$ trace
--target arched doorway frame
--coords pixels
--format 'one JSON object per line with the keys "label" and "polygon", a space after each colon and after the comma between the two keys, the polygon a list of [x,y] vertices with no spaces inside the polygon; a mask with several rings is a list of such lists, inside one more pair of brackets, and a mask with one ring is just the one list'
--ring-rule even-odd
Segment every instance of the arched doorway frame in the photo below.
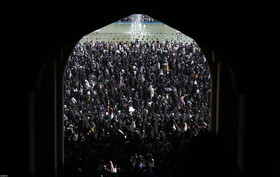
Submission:
{"label": "arched doorway frame", "polygon": [[[46,64],[42,70],[42,76],[39,77],[35,93],[35,142],[35,174],[41,176],[63,176],[64,153],[63,130],[63,77],[67,61],[73,49],[79,40],[75,40],[60,48],[53,57],[49,58]],[[196,42],[203,52],[207,60],[210,69],[211,75],[212,92],[211,93],[211,131],[219,135],[220,128],[219,124],[220,120],[220,96],[221,86],[220,82],[221,78],[221,69],[222,61],[213,49],[209,48],[198,40]],[[40,100],[49,99],[47,103]],[[47,139],[42,139],[42,136],[47,137]],[[181,32],[187,34],[185,30]],[[41,130],[42,124],[48,124],[43,126]],[[44,146],[47,141],[48,146]],[[51,171],[46,174],[46,170]],[[42,153],[46,153],[48,155],[43,155]]]}
{"label": "arched doorway frame", "polygon": [[[58,164],[64,164],[64,142],[63,136],[64,138],[63,125],[63,102],[64,88],[63,84],[64,82],[63,78],[66,66],[68,59],[79,40],[69,44],[61,49],[59,59],[55,64],[57,68],[57,76],[56,80],[57,88],[62,88],[59,90],[57,90],[57,108],[59,108],[57,111],[57,128],[58,141],[57,143],[58,147]],[[219,70],[220,66],[220,61],[216,58],[214,50],[213,50],[206,46],[200,43],[199,41],[195,40],[202,51],[206,59],[210,69],[211,79],[211,100],[210,104],[211,116],[211,122],[210,131],[218,134],[219,127],[218,122],[218,118],[219,106],[217,101],[219,98],[219,81],[218,81],[220,74]],[[61,169],[59,173],[63,173],[63,170]]]}

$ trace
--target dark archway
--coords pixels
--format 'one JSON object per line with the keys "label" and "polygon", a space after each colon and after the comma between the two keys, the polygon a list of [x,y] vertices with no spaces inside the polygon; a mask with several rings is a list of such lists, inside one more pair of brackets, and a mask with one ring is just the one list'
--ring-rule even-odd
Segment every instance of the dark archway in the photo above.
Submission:
{"label": "dark archway", "polygon": [[[212,105],[215,100],[211,91],[213,77],[210,73],[209,64],[197,44],[191,38],[172,28],[145,15],[141,15],[142,19],[135,19],[140,15],[133,15],[91,33],[83,37],[75,46],[68,59],[64,73],[63,89],[63,113],[64,135],[67,139],[64,143],[67,159],[71,156],[69,148],[72,142],[85,141],[93,135],[95,140],[103,136],[120,133],[125,137],[132,132],[154,137],[158,136],[158,130],[147,132],[147,127],[142,128],[143,122],[153,119],[161,126],[160,130],[165,130],[183,132],[190,131],[190,136],[196,136],[201,131],[217,131],[214,119],[210,119],[211,113],[216,111]],[[126,125],[116,128],[100,128],[102,124],[107,124],[108,120],[112,127],[122,121]],[[208,62],[214,63],[214,55]],[[137,121],[140,114],[140,123]],[[134,40],[129,42],[123,41]]]}
{"label": "dark archway", "polygon": [[[52,176],[57,175],[62,176],[64,165],[63,120],[63,78],[66,64],[70,55],[79,40],[66,44],[52,57],[47,60],[39,76],[35,92],[35,117],[36,117],[34,126],[35,128],[35,137],[34,137],[36,144],[34,153],[35,169],[35,174],[42,176]],[[237,129],[238,131],[237,116],[238,112],[237,105],[236,87],[232,81],[234,78],[227,64],[223,62],[217,53],[212,50],[198,41],[197,41],[207,59],[211,71],[212,81],[211,114],[211,131],[221,135],[228,143],[233,150],[233,155],[237,160]],[[221,105],[226,112],[219,109]],[[46,137],[43,139],[40,137]]]}
{"label": "dark archway", "polygon": [[[270,50],[264,50],[263,44],[267,44],[268,39],[274,39],[274,23],[271,23],[275,16],[268,6],[255,4],[254,8],[238,4],[224,5],[211,3],[206,5],[189,3],[187,7],[177,3],[161,4],[150,2],[133,4],[133,8],[127,8],[129,4],[124,4],[117,1],[110,10],[105,10],[106,5],[113,4],[106,1],[100,1],[100,6],[95,0],[93,6],[82,3],[76,4],[72,8],[56,4],[44,4],[44,6],[15,8],[10,12],[21,15],[14,15],[15,19],[9,19],[4,22],[4,26],[7,26],[5,34],[9,37],[6,53],[11,56],[5,60],[3,66],[12,66],[10,72],[2,73],[5,75],[3,83],[9,87],[4,93],[8,91],[12,94],[4,94],[6,102],[5,112],[10,112],[12,118],[3,118],[5,128],[8,124],[13,134],[4,132],[4,142],[17,139],[17,146],[12,145],[4,146],[2,174],[10,175],[14,173],[24,174],[29,171],[35,176],[61,176],[62,162],[62,103],[62,81],[65,65],[74,47],[82,36],[90,32],[134,12],[145,13],[193,37],[202,49],[209,63],[213,80],[212,85],[212,93],[217,101],[212,105],[217,113],[212,112],[212,120],[216,119],[212,125],[218,124],[217,133],[229,142],[230,148],[237,149],[236,141],[238,137],[238,151],[242,152],[244,145],[244,159],[234,152],[233,157],[239,158],[240,168],[244,167],[244,175],[263,174],[277,174],[278,170],[275,160],[276,148],[275,144],[276,132],[273,104],[269,104],[274,97],[264,93],[273,93],[267,84],[274,83],[274,71],[271,62],[266,62],[267,55],[274,52]],[[235,75],[238,86],[237,92],[233,82],[232,71]],[[270,9],[270,13],[262,14],[260,9]],[[265,80],[265,84],[260,84],[259,80]],[[219,77],[214,76],[219,72]],[[244,94],[241,98],[238,94]],[[264,141],[260,145],[260,139]],[[12,161],[13,156],[16,160]],[[21,21],[25,23],[17,23]],[[239,124],[235,123],[239,120]]]}

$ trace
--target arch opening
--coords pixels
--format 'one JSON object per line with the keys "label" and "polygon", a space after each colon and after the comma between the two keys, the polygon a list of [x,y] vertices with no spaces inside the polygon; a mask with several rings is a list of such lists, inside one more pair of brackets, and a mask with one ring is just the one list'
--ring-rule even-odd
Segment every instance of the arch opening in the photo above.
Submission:
{"label": "arch opening", "polygon": [[[63,85],[64,89],[63,99],[64,153],[65,172],[71,174],[71,169],[78,174],[95,174],[104,173],[105,166],[109,173],[117,173],[121,176],[125,173],[132,173],[124,162],[125,160],[138,162],[147,167],[159,167],[159,160],[168,160],[168,153],[166,149],[176,148],[178,152],[177,156],[183,155],[189,139],[205,131],[210,131],[211,107],[211,75],[208,63],[200,48],[193,39],[161,22],[146,15],[140,14],[133,14],[84,36],[77,44],[70,55],[65,68]],[[96,164],[96,169],[87,169],[88,164]],[[179,144],[173,141],[179,136]],[[104,165],[100,170],[98,165]],[[144,159],[147,163],[143,164]]]}

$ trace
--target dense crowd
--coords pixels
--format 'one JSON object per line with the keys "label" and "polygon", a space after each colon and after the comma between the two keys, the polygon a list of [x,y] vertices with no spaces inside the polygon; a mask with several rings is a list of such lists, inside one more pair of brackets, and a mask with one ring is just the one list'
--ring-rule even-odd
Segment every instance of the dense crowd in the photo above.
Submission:
{"label": "dense crowd", "polygon": [[68,173],[83,176],[167,176],[177,173],[171,170],[176,168],[176,163],[171,159],[176,158],[178,162],[191,139],[201,133],[209,131],[210,116],[211,75],[206,59],[197,44],[193,43],[184,44],[171,41],[144,43],[139,41],[129,42],[92,42],[78,43],[70,56],[65,70],[64,81],[64,143],[65,167]]}

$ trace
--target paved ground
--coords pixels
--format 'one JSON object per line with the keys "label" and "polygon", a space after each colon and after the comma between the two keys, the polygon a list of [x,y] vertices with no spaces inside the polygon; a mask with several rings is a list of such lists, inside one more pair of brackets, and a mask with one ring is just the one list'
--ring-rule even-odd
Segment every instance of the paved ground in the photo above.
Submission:
{"label": "paved ground", "polygon": [[[187,36],[173,28],[163,23],[159,22],[140,22],[142,23],[136,25],[136,26],[140,27],[137,30],[135,26],[135,23],[131,22],[114,22],[104,27],[94,31],[93,32],[86,35],[81,39],[81,42],[88,41],[114,41],[118,42],[122,41],[126,42],[127,41],[135,41],[137,38],[139,41],[146,42],[150,42],[159,40],[161,42],[166,40],[171,41],[171,40],[179,42],[188,43],[194,42],[193,41],[193,39]],[[131,26],[134,25],[133,27]]]}

